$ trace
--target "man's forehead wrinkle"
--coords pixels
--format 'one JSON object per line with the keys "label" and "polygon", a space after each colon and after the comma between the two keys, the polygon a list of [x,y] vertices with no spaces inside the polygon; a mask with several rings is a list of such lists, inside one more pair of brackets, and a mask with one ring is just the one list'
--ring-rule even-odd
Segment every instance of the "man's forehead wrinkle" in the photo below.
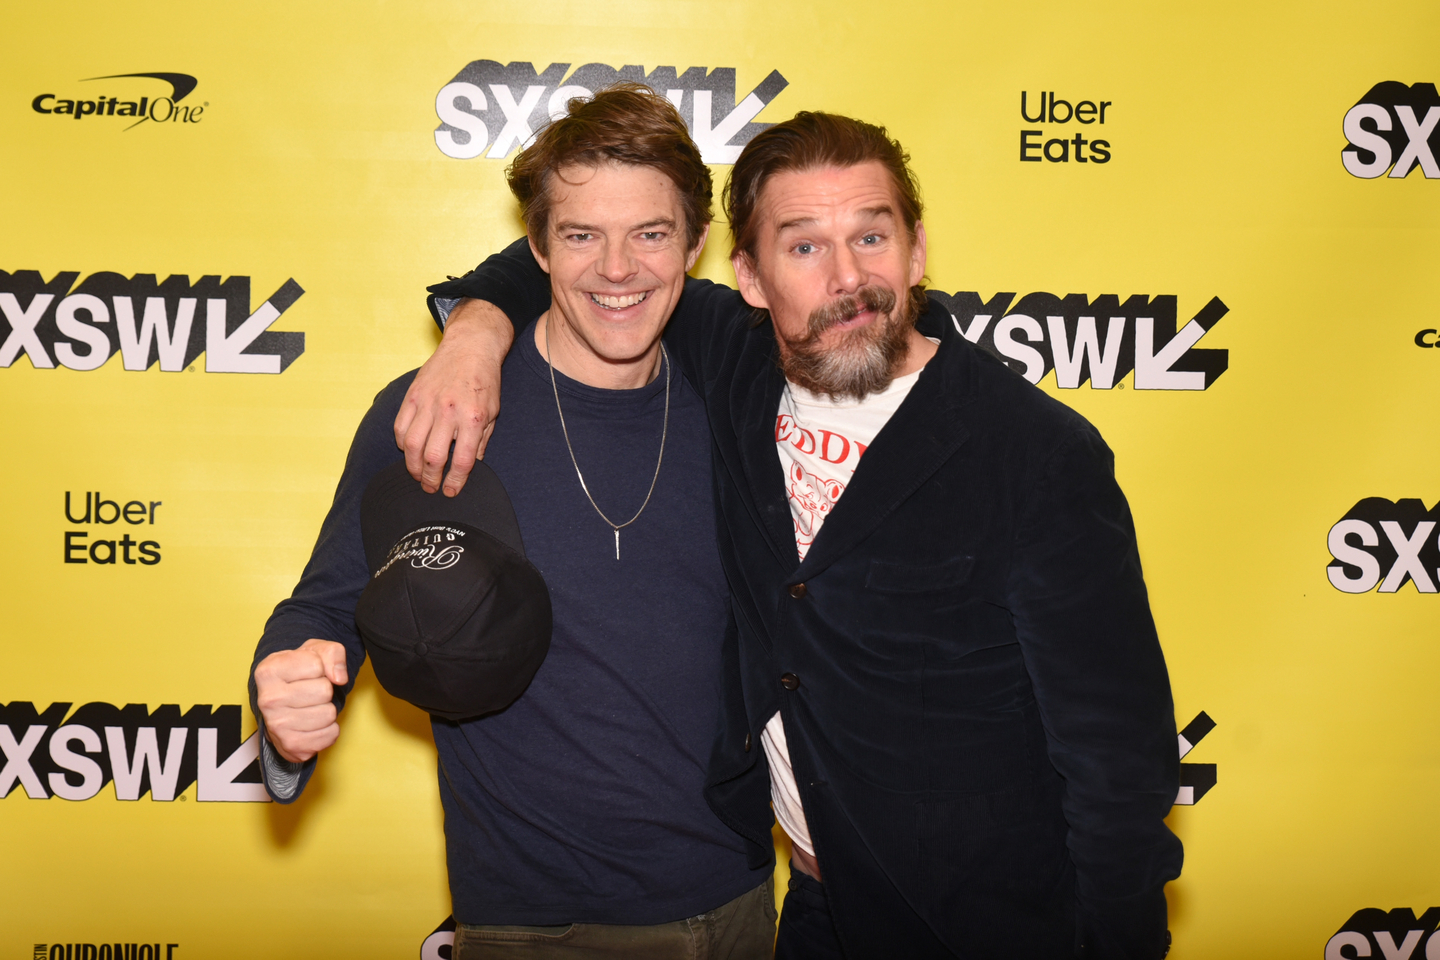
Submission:
{"label": "man's forehead wrinkle", "polygon": [[[844,218],[848,223],[859,220],[871,221],[884,217],[895,218],[895,206],[887,191],[875,191],[868,189],[854,191],[853,195],[821,199],[809,196],[791,196],[777,198],[770,211],[776,234],[795,228],[815,227],[825,221],[835,221]],[[866,193],[872,194],[868,199]]]}

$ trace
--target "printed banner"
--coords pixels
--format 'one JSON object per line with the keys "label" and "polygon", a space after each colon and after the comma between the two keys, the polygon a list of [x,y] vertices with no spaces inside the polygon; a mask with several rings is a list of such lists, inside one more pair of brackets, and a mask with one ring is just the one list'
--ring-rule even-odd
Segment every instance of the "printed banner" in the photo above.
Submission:
{"label": "printed banner", "polygon": [[[0,654],[0,957],[99,960],[332,956],[448,958],[453,934],[429,719],[381,690],[367,667],[302,801],[285,807],[266,799],[244,681],[265,618],[297,581],[333,493],[352,433],[377,390],[430,355],[438,336],[422,304],[425,285],[465,270],[522,232],[503,168],[565,103],[621,79],[647,83],[677,106],[720,184],[750,137],[801,109],[828,109],[885,124],[910,152],[927,203],[928,277],[961,334],[1093,421],[1108,440],[1136,519],[1147,583],[1173,683],[1182,775],[1170,824],[1185,843],[1185,874],[1168,888],[1175,958],[1440,958],[1432,799],[1438,792],[1435,608],[1440,579],[1440,455],[1426,425],[1440,366],[1434,263],[1440,255],[1440,7],[1411,0],[1383,9],[1317,9],[1313,5],[915,4],[879,10],[865,3],[680,5],[644,0],[596,6],[443,0],[423,7],[365,4],[344,11],[268,2],[213,9],[159,2],[7,8],[0,80],[0,395],[4,424]],[[721,222],[694,273],[733,283]],[[825,460],[849,454],[796,432],[792,441]]]}

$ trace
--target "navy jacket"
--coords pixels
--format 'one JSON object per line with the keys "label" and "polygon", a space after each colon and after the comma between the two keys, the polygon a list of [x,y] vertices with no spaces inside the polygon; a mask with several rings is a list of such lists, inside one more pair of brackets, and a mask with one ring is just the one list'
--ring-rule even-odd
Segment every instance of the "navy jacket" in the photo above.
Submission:
{"label": "navy jacket", "polygon": [[[770,322],[751,325],[738,293],[692,278],[666,331],[671,351],[707,402],[721,545],[740,631],[726,662],[726,714],[712,756],[707,795],[718,814],[752,842],[757,862],[770,845],[769,781],[759,733],[777,709],[782,715],[799,789],[842,944],[850,957],[1094,957],[1156,960],[1168,949],[1164,883],[1180,874],[1181,845],[1164,823],[1178,789],[1178,752],[1168,675],[1150,612],[1129,508],[1113,476],[1113,456],[1090,423],[960,336],[943,307],[932,299],[920,327],[941,343],[908,397],[870,446],[803,562],[799,561],[774,432],[783,381]],[[522,240],[460,279],[429,288],[437,298],[475,297],[495,302],[521,327],[549,306],[548,284]]]}

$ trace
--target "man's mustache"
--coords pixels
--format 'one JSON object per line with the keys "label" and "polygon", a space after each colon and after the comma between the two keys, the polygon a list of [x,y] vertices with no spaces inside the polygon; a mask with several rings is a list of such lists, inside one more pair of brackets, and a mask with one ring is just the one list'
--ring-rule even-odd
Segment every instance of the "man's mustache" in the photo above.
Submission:
{"label": "man's mustache", "polygon": [[841,296],[815,309],[808,320],[807,342],[817,340],[826,330],[852,319],[867,310],[872,310],[883,316],[892,312],[897,302],[896,294],[885,286],[868,285],[857,290],[855,294]]}

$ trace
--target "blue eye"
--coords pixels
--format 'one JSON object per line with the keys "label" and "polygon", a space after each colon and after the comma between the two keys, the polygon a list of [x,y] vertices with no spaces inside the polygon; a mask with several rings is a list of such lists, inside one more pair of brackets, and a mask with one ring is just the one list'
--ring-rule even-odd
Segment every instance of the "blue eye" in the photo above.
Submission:
{"label": "blue eye", "polygon": [[808,243],[802,243],[797,245],[795,249],[797,253],[807,254],[813,251],[813,246]]}
{"label": "blue eye", "polygon": [[872,234],[861,239],[863,244],[873,245],[878,243],[880,240],[879,236]]}

